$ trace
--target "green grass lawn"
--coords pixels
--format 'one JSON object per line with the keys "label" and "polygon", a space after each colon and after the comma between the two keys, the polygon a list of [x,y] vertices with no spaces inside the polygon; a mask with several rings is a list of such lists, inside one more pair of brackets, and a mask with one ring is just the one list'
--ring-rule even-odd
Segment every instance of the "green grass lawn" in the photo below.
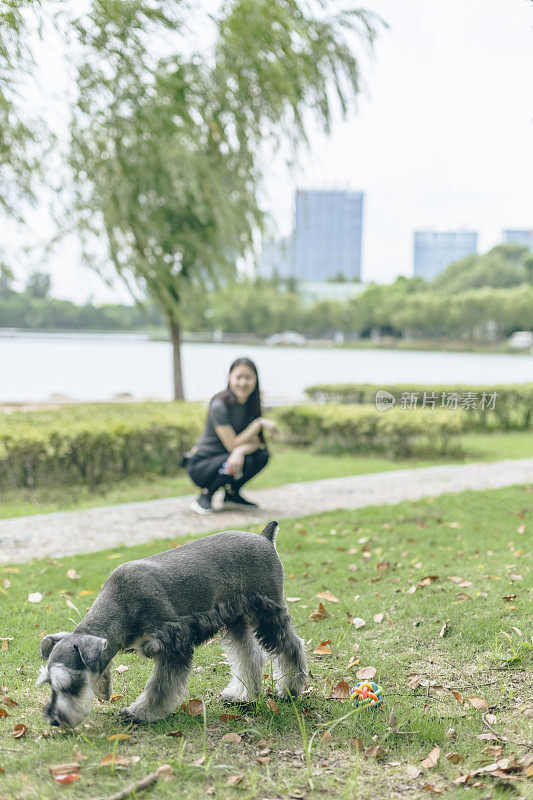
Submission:
{"label": "green grass lawn", "polygon": [[[465,492],[396,505],[335,512],[281,523],[277,548],[285,567],[287,597],[294,624],[305,641],[310,671],[310,691],[293,704],[281,701],[273,708],[264,699],[245,709],[223,707],[216,697],[229,678],[218,638],[197,650],[188,695],[206,702],[206,719],[180,711],[153,725],[130,728],[117,720],[116,707],[131,703],[152,671],[150,662],[122,653],[114,661],[128,669],[114,674],[116,702],[96,703],[85,723],[73,732],[46,727],[39,713],[48,691],[34,685],[39,666],[39,640],[44,633],[72,629],[110,572],[118,563],[169,548],[169,541],[155,541],[142,546],[0,568],[0,637],[12,637],[0,655],[0,682],[16,705],[2,702],[8,715],[0,719],[0,796],[8,800],[68,798],[105,798],[167,763],[175,774],[142,796],[202,798],[353,798],[379,800],[404,797],[427,798],[435,791],[463,800],[530,796],[523,771],[473,777],[465,787],[452,781],[496,761],[499,753],[523,759],[532,734],[531,661],[531,569],[526,560],[533,506],[532,487],[515,487],[487,492]],[[354,686],[358,669],[373,666],[385,693],[383,709],[358,711],[347,701],[331,699],[332,690],[342,679]],[[49,766],[73,761],[75,752],[81,757],[81,778],[71,786],[59,786],[50,775]],[[328,616],[315,623],[308,618],[327,591],[339,601],[323,599]],[[356,753],[354,739],[361,739],[365,748],[380,746],[379,759]],[[102,759],[110,752],[131,760],[122,766],[99,766]],[[426,768],[420,763],[436,746],[441,752],[435,767]],[[467,700],[481,697],[491,711],[487,718]],[[28,726],[20,740],[11,735],[16,723]],[[329,656],[312,653],[323,642],[328,642]],[[40,603],[27,602],[29,593],[42,593]],[[239,735],[233,743],[221,740],[229,731]],[[352,619],[361,618],[366,623],[357,629]]]}
{"label": "green grass lawn", "polygon": [[[118,482],[91,489],[83,485],[10,490],[3,491],[0,501],[0,518],[19,516],[171,497],[195,493],[195,488],[181,468],[174,477],[151,474],[130,477]],[[308,450],[286,447],[274,441],[271,448],[273,455],[267,469],[249,484],[255,488],[269,488],[292,482],[317,480],[326,477],[337,477],[450,463],[450,460],[396,460],[382,456],[314,453]],[[499,432],[488,434],[469,434],[462,437],[465,454],[463,463],[533,456],[533,431],[521,432]]]}

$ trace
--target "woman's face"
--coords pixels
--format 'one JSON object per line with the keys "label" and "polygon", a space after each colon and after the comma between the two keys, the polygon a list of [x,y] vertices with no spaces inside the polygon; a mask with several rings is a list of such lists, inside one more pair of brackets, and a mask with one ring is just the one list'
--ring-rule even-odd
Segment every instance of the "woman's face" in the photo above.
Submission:
{"label": "woman's face", "polygon": [[243,365],[239,365],[232,370],[229,375],[229,386],[240,404],[245,402],[256,387],[257,381],[254,371],[247,366]]}

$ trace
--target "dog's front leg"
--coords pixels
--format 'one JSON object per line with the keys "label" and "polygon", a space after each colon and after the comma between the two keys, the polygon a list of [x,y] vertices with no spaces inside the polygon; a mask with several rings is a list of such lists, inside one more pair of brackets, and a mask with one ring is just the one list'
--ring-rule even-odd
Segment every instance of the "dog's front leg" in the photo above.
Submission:
{"label": "dog's front leg", "polygon": [[112,695],[112,678],[111,673],[112,661],[110,661],[94,687],[95,695],[101,700],[109,700]]}
{"label": "dog's front leg", "polygon": [[186,661],[181,661],[163,656],[156,658],[156,664],[154,672],[148,681],[142,694],[128,707],[122,708],[119,712],[125,719],[135,722],[153,722],[163,718],[176,709],[184,699],[186,695],[188,677],[191,669],[192,658]]}

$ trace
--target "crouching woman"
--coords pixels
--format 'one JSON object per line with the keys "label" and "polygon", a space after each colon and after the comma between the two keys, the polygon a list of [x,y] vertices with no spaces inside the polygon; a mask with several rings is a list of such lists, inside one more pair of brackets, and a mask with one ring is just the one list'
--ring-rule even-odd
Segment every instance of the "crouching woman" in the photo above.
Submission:
{"label": "crouching woman", "polygon": [[190,507],[198,514],[208,514],[212,512],[211,503],[214,491],[225,486],[223,509],[256,507],[256,504],[244,498],[240,493],[241,487],[266,466],[269,456],[262,431],[272,432],[276,431],[276,424],[262,416],[258,373],[255,364],[249,358],[238,358],[230,367],[227,388],[211,398],[205,429],[187,461],[187,471],[192,480],[202,491]]}

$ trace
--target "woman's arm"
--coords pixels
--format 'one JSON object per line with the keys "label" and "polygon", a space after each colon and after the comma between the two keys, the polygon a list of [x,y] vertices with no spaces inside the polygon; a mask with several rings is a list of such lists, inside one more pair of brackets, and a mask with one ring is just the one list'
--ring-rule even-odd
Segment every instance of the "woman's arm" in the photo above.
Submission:
{"label": "woman's arm", "polygon": [[219,425],[215,426],[215,431],[225,448],[230,452],[242,445],[254,445],[253,449],[247,452],[254,452],[260,446],[259,433],[262,427],[260,418],[255,418],[238,436],[231,425]]}

